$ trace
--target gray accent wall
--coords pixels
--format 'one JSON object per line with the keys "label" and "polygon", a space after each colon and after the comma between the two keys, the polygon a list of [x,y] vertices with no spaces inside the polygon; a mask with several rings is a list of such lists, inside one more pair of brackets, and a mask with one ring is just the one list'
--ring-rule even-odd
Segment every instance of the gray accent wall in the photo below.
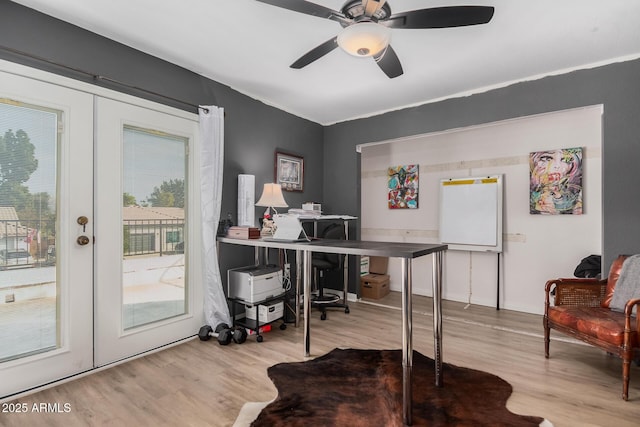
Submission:
{"label": "gray accent wall", "polygon": [[[603,126],[603,237],[603,270],[606,275],[613,259],[619,254],[640,253],[640,198],[635,196],[640,185],[640,60],[633,60],[515,84],[491,91],[400,110],[372,117],[340,123],[326,127],[324,149],[325,163],[323,203],[331,210],[336,209],[355,215],[360,213],[359,156],[355,150],[358,144],[380,141],[458,128],[559,110],[600,104],[604,105]],[[531,268],[544,268],[531,259]],[[568,145],[580,145],[580,141],[573,141]]]}

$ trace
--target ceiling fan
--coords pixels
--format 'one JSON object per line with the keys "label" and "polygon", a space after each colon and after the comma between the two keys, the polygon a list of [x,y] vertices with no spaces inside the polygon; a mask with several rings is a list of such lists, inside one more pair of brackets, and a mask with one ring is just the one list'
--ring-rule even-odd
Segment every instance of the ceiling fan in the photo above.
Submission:
{"label": "ceiling fan", "polygon": [[390,44],[390,29],[420,29],[457,27],[484,24],[490,21],[494,13],[494,8],[487,6],[454,6],[429,8],[393,14],[386,0],[350,0],[338,11],[304,0],[257,0],[257,1],[289,10],[338,22],[343,28],[341,33],[312,49],[290,65],[291,68],[300,69],[324,56],[339,46],[347,52],[355,56],[364,57],[372,56],[382,71],[391,79],[403,74],[402,66],[397,55]]}

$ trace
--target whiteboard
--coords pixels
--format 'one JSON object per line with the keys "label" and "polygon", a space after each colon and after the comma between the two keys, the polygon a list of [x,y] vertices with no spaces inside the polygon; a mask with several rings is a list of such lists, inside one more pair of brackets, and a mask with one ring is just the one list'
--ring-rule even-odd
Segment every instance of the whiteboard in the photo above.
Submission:
{"label": "whiteboard", "polygon": [[458,178],[454,179],[440,179],[440,242],[449,245],[449,249],[458,250],[502,252],[502,185],[503,179],[502,175],[491,175],[493,176]]}

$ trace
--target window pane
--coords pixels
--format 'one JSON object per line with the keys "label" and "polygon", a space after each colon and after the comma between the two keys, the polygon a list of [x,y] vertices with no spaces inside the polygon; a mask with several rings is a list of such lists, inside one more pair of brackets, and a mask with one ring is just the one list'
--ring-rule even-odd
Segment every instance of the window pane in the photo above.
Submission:
{"label": "window pane", "polygon": [[188,139],[155,131],[125,126],[124,131],[124,171],[123,216],[123,322],[125,330],[186,313],[185,292],[185,237],[186,153]]}
{"label": "window pane", "polygon": [[58,125],[62,112],[0,99],[0,344],[0,362],[54,349],[59,346],[59,289],[56,270],[57,184]]}

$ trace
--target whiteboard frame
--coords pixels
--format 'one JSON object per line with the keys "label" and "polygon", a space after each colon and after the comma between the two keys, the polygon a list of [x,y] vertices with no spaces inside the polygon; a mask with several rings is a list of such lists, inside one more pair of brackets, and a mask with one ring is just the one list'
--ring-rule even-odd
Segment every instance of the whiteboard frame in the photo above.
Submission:
{"label": "whiteboard frame", "polygon": [[[503,246],[503,174],[442,179],[441,178],[439,186],[439,234],[440,242],[448,245],[449,250],[479,251],[501,253]],[[496,190],[497,194],[495,217],[496,223],[496,245],[491,245],[479,244],[471,242],[467,243],[451,242],[447,242],[443,235],[443,218],[446,213],[444,205],[444,199],[443,194],[446,187],[445,183],[458,182],[462,181],[474,181],[474,184],[461,184],[464,185],[493,185]],[[486,182],[487,180],[491,181],[495,180],[495,182]],[[472,212],[470,209],[466,212]]]}

